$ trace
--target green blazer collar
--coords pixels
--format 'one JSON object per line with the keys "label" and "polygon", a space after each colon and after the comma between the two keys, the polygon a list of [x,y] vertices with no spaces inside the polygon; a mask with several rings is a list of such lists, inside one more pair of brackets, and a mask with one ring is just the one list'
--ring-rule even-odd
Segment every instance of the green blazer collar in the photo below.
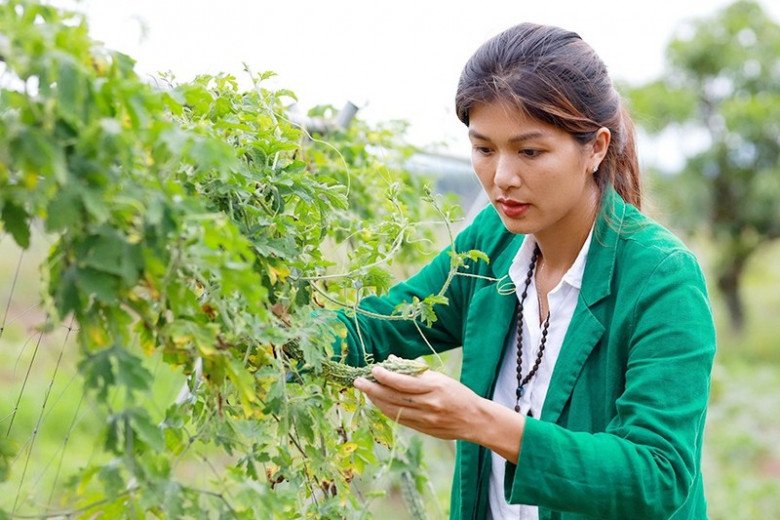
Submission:
{"label": "green blazer collar", "polygon": [[504,285],[512,283],[508,276],[508,271],[524,239],[525,235],[514,235],[508,243],[507,246],[491,259],[492,270],[496,278],[500,279],[499,284]]}
{"label": "green blazer collar", "polygon": [[611,294],[611,285],[615,264],[618,240],[623,228],[626,204],[611,186],[605,193],[602,201],[602,205],[595,226],[594,233],[585,268],[580,294],[585,303],[590,307]]}

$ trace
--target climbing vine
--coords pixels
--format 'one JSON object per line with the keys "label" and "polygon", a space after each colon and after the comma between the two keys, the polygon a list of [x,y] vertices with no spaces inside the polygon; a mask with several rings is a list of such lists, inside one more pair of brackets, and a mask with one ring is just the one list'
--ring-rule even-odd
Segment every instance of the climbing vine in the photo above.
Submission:
{"label": "climbing vine", "polygon": [[[3,230],[25,249],[37,227],[55,239],[42,268],[47,328],[72,320],[77,331],[79,368],[89,400],[107,413],[99,443],[109,457],[85,466],[58,489],[58,507],[17,499],[11,514],[141,516],[148,514],[171,518],[229,515],[250,518],[337,518],[365,516],[367,499],[354,482],[393,466],[408,482],[424,483],[419,467],[394,438],[392,425],[348,387],[338,384],[338,329],[332,311],[358,312],[361,297],[385,292],[393,281],[392,264],[418,261],[431,252],[431,224],[448,227],[453,211],[402,168],[412,149],[402,143],[403,124],[393,123],[372,127],[360,121],[326,135],[312,135],[289,119],[294,93],[265,87],[272,73],[246,70],[247,89],[232,75],[201,76],[184,84],[165,74],[151,81],[138,77],[131,57],[107,50],[91,40],[83,16],[26,0],[9,0],[0,6],[0,216]],[[184,390],[161,415],[144,405],[153,377],[145,360],[155,355],[183,376]],[[192,486],[182,474],[184,464],[200,461],[204,449],[221,457],[224,467],[208,490]],[[435,306],[447,303],[443,291],[404,305],[388,318],[435,322]],[[451,278],[469,262],[485,259],[479,252],[452,253]],[[4,442],[0,450],[0,478],[7,477],[8,461],[24,449]],[[312,109],[311,117],[332,118],[335,109],[325,106]],[[13,430],[14,412],[9,419],[8,438]]]}

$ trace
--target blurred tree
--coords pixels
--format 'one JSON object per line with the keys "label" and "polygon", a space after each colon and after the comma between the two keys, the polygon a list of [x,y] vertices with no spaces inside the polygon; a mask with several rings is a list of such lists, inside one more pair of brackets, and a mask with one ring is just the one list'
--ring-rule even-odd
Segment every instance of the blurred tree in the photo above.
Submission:
{"label": "blurred tree", "polygon": [[756,2],[745,0],[730,5],[709,18],[697,20],[681,28],[667,48],[666,74],[661,78],[630,90],[628,95],[639,125],[654,135],[672,128],[688,133],[704,133],[709,141],[704,150],[687,158],[682,170],[673,175],[660,176],[659,183],[665,203],[673,210],[677,225],[689,232],[704,230],[716,241],[718,252],[716,268],[717,285],[724,296],[733,326],[739,331],[743,328],[745,317],[744,306],[739,292],[741,279],[747,262],[753,253],[764,244],[780,237],[780,26],[768,16]]}

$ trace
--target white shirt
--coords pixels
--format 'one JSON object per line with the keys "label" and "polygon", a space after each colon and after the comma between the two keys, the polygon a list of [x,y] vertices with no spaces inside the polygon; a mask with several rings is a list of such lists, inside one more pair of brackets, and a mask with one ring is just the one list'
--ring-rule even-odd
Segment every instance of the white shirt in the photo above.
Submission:
{"label": "white shirt", "polygon": [[[525,394],[519,401],[520,413],[527,415],[530,409],[534,418],[540,418],[554,368],[566,333],[572,318],[578,299],[587,255],[591,241],[593,228],[589,234],[574,262],[558,284],[547,296],[550,318],[545,350],[538,371],[525,387]],[[509,505],[504,496],[504,480],[506,460],[495,453],[491,453],[492,460],[489,484],[489,495],[490,517],[495,520],[504,519],[538,520],[538,507],[529,505]],[[541,339],[542,326],[534,275],[531,281],[524,303],[522,332],[523,336],[522,375],[526,375],[536,360]],[[517,328],[513,325],[513,332],[509,336],[500,368],[492,400],[513,410],[516,404],[517,372]],[[515,286],[518,300],[520,300],[536,242],[533,235],[527,235],[513,261],[508,273]]]}

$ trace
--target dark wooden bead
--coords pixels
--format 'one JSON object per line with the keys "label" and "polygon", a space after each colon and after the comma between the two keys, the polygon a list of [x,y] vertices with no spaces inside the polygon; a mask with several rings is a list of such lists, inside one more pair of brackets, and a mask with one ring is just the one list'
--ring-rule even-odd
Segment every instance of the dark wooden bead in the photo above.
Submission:
{"label": "dark wooden bead", "polygon": [[[543,325],[542,335],[537,355],[533,366],[527,375],[523,379],[522,374],[522,331],[524,304],[540,252],[538,244],[534,250],[521,297],[517,307],[517,339],[516,343],[517,353],[517,372],[518,386],[516,390],[517,402],[515,409],[516,412],[520,413],[519,399],[525,394],[525,385],[531,380],[538,370],[542,360],[545,349],[549,326],[550,315],[549,310]],[[527,416],[532,417],[530,410]]]}

